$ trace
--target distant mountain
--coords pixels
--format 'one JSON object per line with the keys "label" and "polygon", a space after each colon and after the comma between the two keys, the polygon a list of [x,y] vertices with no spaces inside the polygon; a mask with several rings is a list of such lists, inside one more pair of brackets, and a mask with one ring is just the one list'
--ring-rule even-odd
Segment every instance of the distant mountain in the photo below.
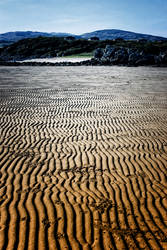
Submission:
{"label": "distant mountain", "polygon": [[119,38],[121,38],[125,40],[135,40],[144,39],[152,41],[165,40],[167,40],[167,38],[145,34],[143,34],[127,31],[115,29],[107,29],[103,30],[98,30],[90,33],[86,33],[81,35],[82,38],[88,39],[92,37],[97,37],[101,40],[111,40]]}
{"label": "distant mountain", "polygon": [[60,37],[62,36],[63,37],[71,36],[71,34],[67,33],[59,33],[51,32],[53,33],[41,32],[25,31],[18,31],[14,32],[11,32],[0,34],[0,40],[7,41],[14,41],[14,42],[22,39],[29,38],[35,38],[40,36],[49,37],[57,36]]}
{"label": "distant mountain", "polygon": [[53,32],[48,34],[51,34],[49,35],[60,37],[65,37],[72,36],[76,38],[81,38],[81,36],[73,34],[68,33],[64,33],[58,32],[59,33]]}
{"label": "distant mountain", "polygon": [[54,37],[52,36],[63,37],[72,36],[79,37],[68,33],[59,33],[51,32],[53,33],[41,32],[25,31],[17,31],[15,32],[9,32],[1,34],[0,35],[0,40],[1,48],[4,45],[8,45],[12,43],[16,42],[23,39],[30,38],[35,38],[40,36],[47,37]]}
{"label": "distant mountain", "polygon": [[0,47],[3,47],[4,45],[8,45],[23,39],[30,38],[35,38],[40,36],[49,37],[57,36],[58,37],[63,37],[72,36],[78,39],[81,38],[88,39],[92,37],[97,37],[101,40],[105,40],[107,39],[112,40],[117,38],[121,38],[125,40],[135,40],[144,39],[152,41],[163,40],[167,40],[167,38],[156,36],[131,32],[122,30],[112,29],[106,29],[104,30],[99,30],[92,32],[83,34],[78,36],[78,35],[71,34],[67,33],[57,33],[53,32],[51,33],[43,32],[23,31],[10,32],[6,33],[0,34]]}

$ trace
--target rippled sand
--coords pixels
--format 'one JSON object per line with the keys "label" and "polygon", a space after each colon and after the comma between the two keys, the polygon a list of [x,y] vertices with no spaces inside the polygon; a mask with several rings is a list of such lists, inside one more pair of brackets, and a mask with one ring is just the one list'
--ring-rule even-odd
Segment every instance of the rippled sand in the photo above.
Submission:
{"label": "rippled sand", "polygon": [[136,68],[116,67],[0,67],[0,232],[0,249],[41,249],[75,249],[95,249],[100,250],[119,249],[167,249],[167,70],[163,68],[140,67]]}

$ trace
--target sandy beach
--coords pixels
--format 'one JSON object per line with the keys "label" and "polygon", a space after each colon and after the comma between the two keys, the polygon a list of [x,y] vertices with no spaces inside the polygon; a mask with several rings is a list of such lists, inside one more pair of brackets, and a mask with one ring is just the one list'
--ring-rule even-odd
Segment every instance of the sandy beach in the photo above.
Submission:
{"label": "sandy beach", "polygon": [[30,59],[19,61],[17,62],[42,62],[40,63],[45,62],[54,63],[69,62],[75,63],[78,62],[86,61],[91,59],[91,57],[54,57],[52,58],[40,58]]}
{"label": "sandy beach", "polygon": [[160,250],[167,249],[167,72],[166,68],[146,67],[75,67],[7,67],[0,67],[0,250],[26,249],[31,250],[63,250],[67,249],[78,250],[126,250],[146,249]]}

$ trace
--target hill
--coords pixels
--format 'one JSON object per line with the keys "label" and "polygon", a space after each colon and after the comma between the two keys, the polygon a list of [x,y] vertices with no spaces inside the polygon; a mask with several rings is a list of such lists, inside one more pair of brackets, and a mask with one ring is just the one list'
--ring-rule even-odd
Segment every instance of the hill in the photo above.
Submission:
{"label": "hill", "polygon": [[149,41],[167,40],[167,38],[156,36],[138,33],[127,31],[115,29],[106,29],[104,30],[99,30],[92,32],[79,35],[72,34],[66,33],[57,33],[53,32],[51,33],[43,32],[23,31],[10,32],[6,33],[0,34],[0,47],[5,47],[3,46],[9,45],[20,40],[28,38],[35,38],[40,36],[45,37],[65,37],[72,36],[78,39],[82,38],[87,39],[91,38],[92,37],[97,37],[101,40],[107,40],[105,39],[111,40],[119,38],[121,38],[125,40],[136,40],[145,39]]}
{"label": "hill", "polygon": [[61,56],[65,56],[77,54],[86,52],[90,52],[97,48],[99,44],[99,41],[90,41],[83,39],[70,40],[59,37],[39,37],[35,38],[29,38],[17,41],[17,42],[12,44],[9,46],[0,49],[0,59],[3,60],[20,60],[38,58],[43,58]]}
{"label": "hill", "polygon": [[138,33],[127,31],[115,29],[106,29],[104,30],[98,30],[90,33],[86,33],[81,35],[82,38],[88,39],[92,37],[97,37],[101,40],[107,40],[107,39],[111,40],[119,38],[121,38],[125,40],[136,40],[145,39],[149,41],[156,41],[163,40],[167,40],[167,38],[145,34]]}
{"label": "hill", "polygon": [[9,32],[1,34],[0,35],[0,47],[5,47],[3,46],[9,45],[20,40],[30,38],[35,38],[40,36],[45,37],[55,37],[53,36],[59,37],[63,37],[72,36],[71,34],[67,33],[59,33],[51,32],[53,33],[41,32],[25,31],[17,31],[15,32]]}

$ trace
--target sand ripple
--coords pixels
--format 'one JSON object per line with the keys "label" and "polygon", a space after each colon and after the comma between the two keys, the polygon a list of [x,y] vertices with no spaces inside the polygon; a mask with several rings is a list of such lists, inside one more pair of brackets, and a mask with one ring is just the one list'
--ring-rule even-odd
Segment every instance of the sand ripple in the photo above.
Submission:
{"label": "sand ripple", "polygon": [[51,89],[1,89],[0,116],[0,249],[82,249],[86,250],[91,249],[167,249],[167,103],[166,92],[156,93],[126,93],[120,88],[100,88],[96,87],[78,88],[66,88]]}

